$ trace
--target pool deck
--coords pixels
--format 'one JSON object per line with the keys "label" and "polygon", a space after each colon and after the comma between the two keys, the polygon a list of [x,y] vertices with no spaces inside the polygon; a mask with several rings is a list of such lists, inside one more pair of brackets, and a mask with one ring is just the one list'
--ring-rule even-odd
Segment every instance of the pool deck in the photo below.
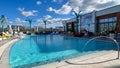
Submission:
{"label": "pool deck", "polygon": [[117,51],[102,51],[104,52],[95,53],[83,56],[74,58],[68,60],[60,61],[62,62],[57,62],[53,63],[40,66],[32,67],[35,68],[120,68],[120,59],[116,59],[117,55]]}
{"label": "pool deck", "polygon": [[[44,65],[38,66],[40,65],[33,67],[29,67],[30,68],[120,68],[120,59],[116,59],[117,57],[117,53],[118,55],[117,51],[109,50],[111,51],[105,51],[94,53],[79,57],[69,59],[61,61],[62,62],[56,62]],[[9,61],[9,56],[10,48],[13,46],[11,45],[20,39],[14,39],[10,41],[0,47],[0,68],[10,68]],[[27,67],[25,67],[25,68],[29,68]]]}
{"label": "pool deck", "polygon": [[13,44],[20,39],[13,39],[11,40],[10,40],[2,45],[0,48],[0,68],[2,67],[3,68],[10,68],[9,63],[9,53],[11,46],[12,48],[12,44]]}

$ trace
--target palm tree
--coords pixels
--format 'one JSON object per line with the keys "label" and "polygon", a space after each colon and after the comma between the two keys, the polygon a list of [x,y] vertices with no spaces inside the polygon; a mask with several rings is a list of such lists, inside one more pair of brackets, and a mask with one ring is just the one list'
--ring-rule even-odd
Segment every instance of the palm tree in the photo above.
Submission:
{"label": "palm tree", "polygon": [[50,22],[51,21],[43,20],[44,26],[45,24],[45,28],[44,32],[46,33],[46,26],[48,23],[52,23]]}
{"label": "palm tree", "polygon": [[46,25],[47,21],[45,20],[43,20],[44,25],[45,23],[45,28],[44,32],[46,33]]}
{"label": "palm tree", "polygon": [[78,32],[78,23],[80,23],[80,31],[81,29],[81,23],[79,19],[80,17],[80,13],[81,11],[78,12],[74,11],[73,11],[76,17],[76,27],[75,25],[76,29],[75,30],[77,34]]}
{"label": "palm tree", "polygon": [[30,26],[29,29],[30,27],[30,34],[32,34],[32,28],[31,23],[32,25],[32,20],[28,18],[29,19],[24,20],[27,21],[28,21]]}

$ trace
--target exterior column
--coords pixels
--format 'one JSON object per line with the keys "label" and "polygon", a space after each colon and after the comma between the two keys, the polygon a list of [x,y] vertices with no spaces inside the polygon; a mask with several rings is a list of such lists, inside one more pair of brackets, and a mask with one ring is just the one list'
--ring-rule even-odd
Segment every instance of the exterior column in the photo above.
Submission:
{"label": "exterior column", "polygon": [[78,28],[79,20],[79,16],[76,16],[76,20],[75,27],[75,34],[78,34]]}
{"label": "exterior column", "polygon": [[30,27],[30,33],[32,33],[32,29],[31,25],[32,21],[29,21]]}
{"label": "exterior column", "polygon": [[118,13],[117,16],[117,24],[116,22],[117,33],[120,33],[120,13]]}

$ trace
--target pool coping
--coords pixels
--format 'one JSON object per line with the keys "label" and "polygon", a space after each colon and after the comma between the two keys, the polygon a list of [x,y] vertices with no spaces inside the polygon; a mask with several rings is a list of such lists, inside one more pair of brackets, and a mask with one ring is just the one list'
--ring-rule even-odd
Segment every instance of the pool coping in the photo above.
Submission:
{"label": "pool coping", "polygon": [[13,39],[9,41],[0,47],[2,48],[3,46],[2,54],[1,52],[0,59],[0,67],[6,68],[10,68],[9,62],[9,58],[10,50],[13,44],[21,39],[17,38],[15,39]]}
{"label": "pool coping", "polygon": [[[71,67],[68,66],[74,66],[72,68],[89,68],[90,67],[85,67],[81,67],[85,65],[89,66],[87,65],[92,66],[92,63],[94,66],[94,63],[99,62],[100,59],[100,61],[102,60],[97,57],[101,57],[100,58],[104,56],[108,56],[112,54],[116,54],[116,51],[104,51],[102,52],[94,53],[82,56],[79,56],[71,59],[67,59],[60,62],[56,62],[44,65],[33,67],[34,68],[71,68]],[[110,59],[111,61],[111,59],[115,59],[115,60],[120,61],[116,59],[116,57],[117,56],[112,56],[107,59],[105,59],[106,60]],[[91,59],[95,59],[98,58],[98,60],[94,62],[95,61]],[[102,68],[100,67],[91,67],[90,68]],[[92,60],[93,61],[85,62],[88,60]],[[104,61],[104,57],[103,59]],[[112,57],[113,58],[111,58],[111,57]],[[76,67],[77,66],[79,67]]]}

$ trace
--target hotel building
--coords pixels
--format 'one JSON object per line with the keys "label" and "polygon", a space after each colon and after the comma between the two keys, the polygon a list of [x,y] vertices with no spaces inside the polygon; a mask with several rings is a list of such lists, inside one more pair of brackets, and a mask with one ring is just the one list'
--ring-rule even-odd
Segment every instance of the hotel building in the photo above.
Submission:
{"label": "hotel building", "polygon": [[97,11],[95,11],[88,13],[80,15],[80,17],[79,21],[78,26],[75,26],[76,23],[77,25],[76,20],[75,18],[65,21],[64,22],[64,26],[65,32],[69,32],[67,31],[72,32],[75,34],[76,34],[75,30],[77,30],[74,28],[78,27],[79,33],[81,30],[85,30],[84,29],[94,33],[109,32],[107,33],[111,32],[115,32],[120,33],[120,5],[116,5],[118,6],[115,6],[101,10]]}
{"label": "hotel building", "polygon": [[115,32],[120,33],[120,5],[116,5],[118,6],[115,6],[101,10],[96,12],[96,21],[97,25],[95,26],[97,27],[96,30],[97,28],[96,32],[100,32],[105,31],[109,32],[112,31],[117,31]]}
{"label": "hotel building", "polygon": [[70,32],[75,33],[75,29],[76,25],[75,27],[76,21],[76,19],[74,17],[73,19],[67,20],[63,22],[64,26],[64,31],[66,32]]}

